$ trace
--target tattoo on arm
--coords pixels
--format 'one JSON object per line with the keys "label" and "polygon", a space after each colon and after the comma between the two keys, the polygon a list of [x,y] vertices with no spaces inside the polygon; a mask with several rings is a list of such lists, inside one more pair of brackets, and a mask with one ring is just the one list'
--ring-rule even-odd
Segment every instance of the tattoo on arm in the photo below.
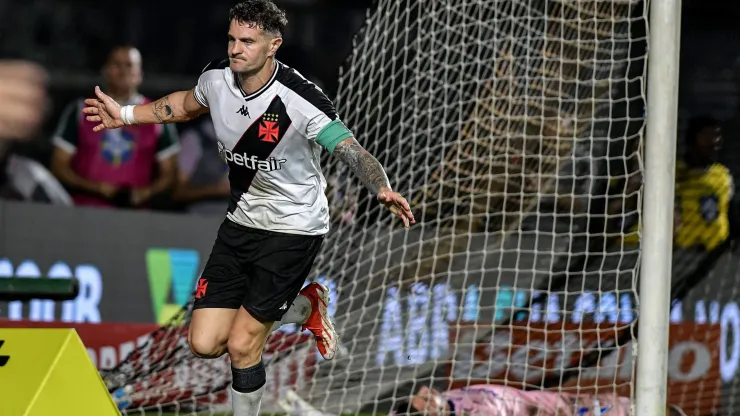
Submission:
{"label": "tattoo on arm", "polygon": [[386,187],[390,188],[389,180],[380,162],[366,150],[353,138],[348,138],[337,145],[333,154],[349,166],[352,171],[357,175],[370,192],[376,195],[382,187]]}
{"label": "tattoo on arm", "polygon": [[171,106],[167,97],[164,97],[154,103],[153,114],[160,124],[165,123],[171,122],[174,116]]}

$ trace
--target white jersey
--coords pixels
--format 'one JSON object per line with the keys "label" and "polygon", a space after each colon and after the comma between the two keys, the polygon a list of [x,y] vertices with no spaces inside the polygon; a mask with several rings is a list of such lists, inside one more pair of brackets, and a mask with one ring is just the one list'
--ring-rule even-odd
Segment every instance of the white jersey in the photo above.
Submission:
{"label": "white jersey", "polygon": [[228,65],[228,60],[210,63],[200,76],[193,95],[200,104],[209,108],[219,143],[219,149],[230,168],[231,199],[226,217],[234,222],[248,227],[292,234],[319,235],[329,232],[328,202],[325,194],[326,182],[320,167],[320,155],[322,147],[332,151],[339,142],[353,135],[341,122],[332,103],[317,86],[303,78],[298,72],[278,62],[270,79],[261,89],[251,94],[245,93]]}

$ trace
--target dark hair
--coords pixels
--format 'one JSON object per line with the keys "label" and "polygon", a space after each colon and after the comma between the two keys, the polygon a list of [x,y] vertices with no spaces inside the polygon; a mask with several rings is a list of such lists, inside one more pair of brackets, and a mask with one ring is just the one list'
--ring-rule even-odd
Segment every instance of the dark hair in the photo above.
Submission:
{"label": "dark hair", "polygon": [[114,52],[121,50],[134,50],[132,49],[138,50],[138,48],[132,44],[128,43],[118,43],[110,46],[106,51],[104,58],[102,62],[102,66],[109,64],[113,56]]}
{"label": "dark hair", "polygon": [[232,7],[229,12],[229,22],[235,20],[240,23],[244,23],[257,26],[261,28],[266,32],[282,36],[288,22],[284,11],[282,10],[270,0],[244,0]]}
{"label": "dark hair", "polygon": [[689,120],[687,130],[686,129],[685,141],[687,146],[692,147],[696,144],[697,137],[700,132],[706,128],[712,127],[713,128],[717,128],[721,126],[720,121],[709,115],[699,115],[693,117]]}
{"label": "dark hair", "polygon": [[410,401],[406,400],[399,400],[393,410],[392,415],[397,416],[410,416],[421,415],[421,412],[416,411],[411,405]]}

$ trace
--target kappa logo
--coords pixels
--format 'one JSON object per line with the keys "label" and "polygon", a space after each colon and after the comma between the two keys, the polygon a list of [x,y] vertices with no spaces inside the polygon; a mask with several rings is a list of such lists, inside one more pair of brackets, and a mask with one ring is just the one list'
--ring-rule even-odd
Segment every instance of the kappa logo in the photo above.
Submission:
{"label": "kappa logo", "polygon": [[278,139],[279,135],[278,114],[272,113],[266,113],[262,116],[263,120],[259,127],[258,134],[261,140],[265,142],[276,143]]}
{"label": "kappa logo", "polygon": [[287,310],[287,303],[285,303],[278,309],[283,310]]}
{"label": "kappa logo", "polygon": [[243,105],[235,112],[238,114],[242,114],[240,115],[245,116],[251,118],[251,116],[249,112],[248,107],[244,105]]}

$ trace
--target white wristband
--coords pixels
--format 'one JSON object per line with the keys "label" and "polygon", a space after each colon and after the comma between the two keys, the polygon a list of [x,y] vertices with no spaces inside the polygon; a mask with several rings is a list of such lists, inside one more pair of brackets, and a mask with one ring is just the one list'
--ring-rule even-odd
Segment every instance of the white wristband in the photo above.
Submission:
{"label": "white wristband", "polygon": [[132,125],[137,123],[134,117],[134,105],[127,105],[121,107],[120,112],[120,117],[123,122],[127,125]]}

